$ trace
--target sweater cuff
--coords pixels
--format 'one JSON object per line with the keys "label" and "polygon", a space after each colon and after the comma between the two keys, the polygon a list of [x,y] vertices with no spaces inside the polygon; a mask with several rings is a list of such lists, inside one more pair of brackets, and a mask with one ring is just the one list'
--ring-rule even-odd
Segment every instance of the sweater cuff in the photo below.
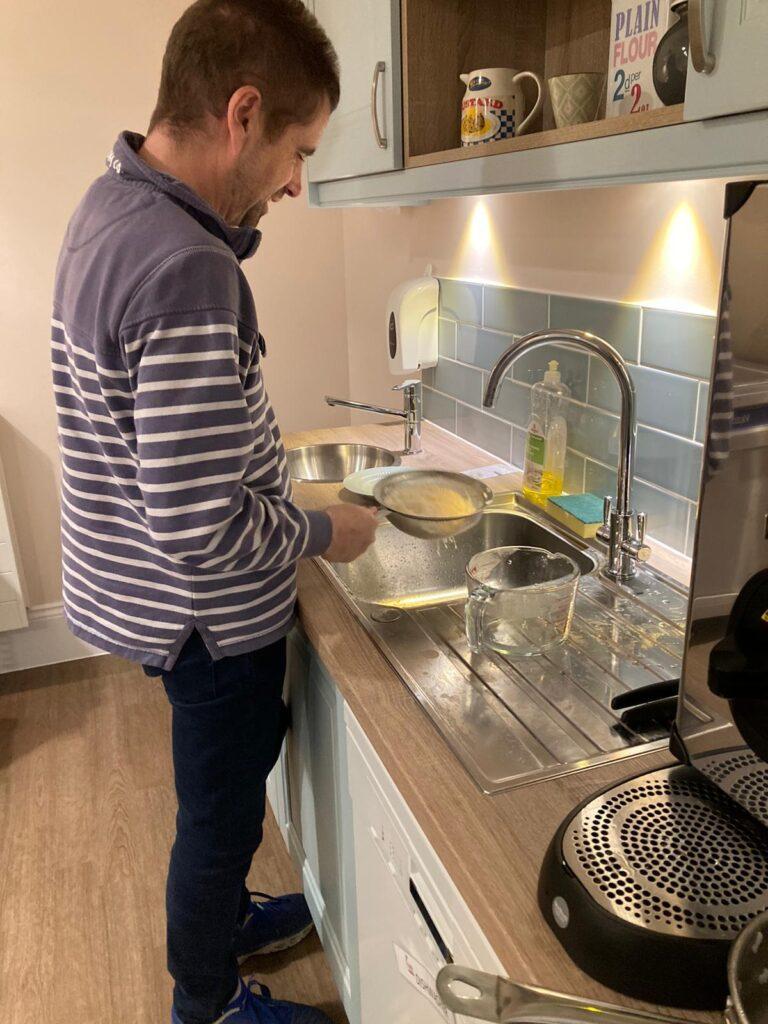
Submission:
{"label": "sweater cuff", "polygon": [[304,511],[308,524],[308,537],[303,556],[307,558],[323,554],[330,545],[332,537],[332,522],[330,517],[325,511]]}

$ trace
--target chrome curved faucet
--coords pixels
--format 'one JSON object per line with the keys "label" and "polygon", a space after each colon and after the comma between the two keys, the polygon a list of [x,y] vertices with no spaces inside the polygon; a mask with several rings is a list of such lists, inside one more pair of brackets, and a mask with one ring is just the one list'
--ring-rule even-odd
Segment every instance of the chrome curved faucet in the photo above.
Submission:
{"label": "chrome curved faucet", "polygon": [[621,395],[620,440],[617,492],[616,502],[609,496],[604,499],[603,524],[596,535],[609,545],[608,563],[605,572],[610,578],[621,581],[630,579],[636,574],[638,561],[645,561],[651,554],[651,548],[645,544],[646,513],[632,511],[630,504],[636,435],[635,391],[625,361],[616,349],[603,339],[586,332],[554,329],[531,333],[514,341],[500,357],[492,369],[482,404],[487,408],[493,408],[503,379],[511,363],[525,352],[546,344],[564,344],[585,350],[601,358],[609,367],[618,383]]}

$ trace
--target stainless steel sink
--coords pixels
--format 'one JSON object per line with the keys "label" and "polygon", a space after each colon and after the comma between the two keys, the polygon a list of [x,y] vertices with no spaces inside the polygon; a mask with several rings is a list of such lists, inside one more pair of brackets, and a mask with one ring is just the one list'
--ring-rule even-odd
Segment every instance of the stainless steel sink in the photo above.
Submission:
{"label": "stainless steel sink", "polygon": [[[627,584],[608,580],[599,572],[606,558],[603,549],[563,531],[514,495],[502,510],[487,510],[477,527],[451,539],[422,541],[404,535],[391,526],[382,526],[367,554],[350,565],[321,564],[371,637],[483,791],[492,793],[664,747],[668,742],[667,729],[650,719],[646,724],[627,724],[611,706],[612,698],[625,691],[680,676],[688,604],[686,592],[644,565]],[[464,632],[464,567],[470,556],[483,548],[504,544],[530,544],[570,555],[582,568],[571,631],[566,643],[539,656],[513,661],[494,653],[472,654]],[[711,718],[691,703],[690,712],[706,723]]]}
{"label": "stainless steel sink", "polygon": [[352,473],[365,469],[377,467],[386,467],[400,464],[400,458],[394,453],[382,448],[361,444],[348,443],[314,445],[291,449],[286,452],[291,478],[298,481],[331,483],[340,482]]}
{"label": "stainless steel sink", "polygon": [[349,564],[334,564],[333,570],[353,597],[363,603],[406,609],[417,608],[455,602],[466,598],[465,567],[472,555],[488,548],[510,545],[529,545],[568,555],[575,560],[583,574],[590,574],[596,567],[596,561],[578,541],[569,542],[513,504],[508,510],[487,510],[475,527],[454,537],[426,540],[413,538],[386,524],[379,528],[375,542],[362,557]]}

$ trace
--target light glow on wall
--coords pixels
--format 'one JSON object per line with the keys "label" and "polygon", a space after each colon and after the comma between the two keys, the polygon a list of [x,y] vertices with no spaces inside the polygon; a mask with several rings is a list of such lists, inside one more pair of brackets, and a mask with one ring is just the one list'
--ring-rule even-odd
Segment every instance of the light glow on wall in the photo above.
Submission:
{"label": "light glow on wall", "polygon": [[721,262],[716,258],[707,234],[695,210],[688,201],[682,201],[671,212],[657,233],[647,251],[638,271],[636,283],[625,300],[653,307],[678,311],[712,315],[716,310],[696,301],[697,296],[717,294]]}
{"label": "light glow on wall", "polygon": [[481,198],[476,200],[468,218],[451,267],[450,276],[466,280],[474,280],[487,283],[508,283],[508,276],[505,258],[487,202]]}

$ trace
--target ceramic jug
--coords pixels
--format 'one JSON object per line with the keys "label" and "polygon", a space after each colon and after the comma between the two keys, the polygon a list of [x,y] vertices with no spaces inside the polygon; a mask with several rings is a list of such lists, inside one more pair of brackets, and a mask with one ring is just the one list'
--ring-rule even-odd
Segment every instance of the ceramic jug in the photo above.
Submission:
{"label": "ceramic jug", "polygon": [[[524,133],[541,108],[543,99],[542,81],[536,73],[506,68],[487,68],[460,75],[460,79],[467,86],[461,109],[461,142],[463,147],[517,136]],[[520,82],[527,77],[533,79],[538,89],[537,99],[531,111],[525,116],[525,99]]]}

